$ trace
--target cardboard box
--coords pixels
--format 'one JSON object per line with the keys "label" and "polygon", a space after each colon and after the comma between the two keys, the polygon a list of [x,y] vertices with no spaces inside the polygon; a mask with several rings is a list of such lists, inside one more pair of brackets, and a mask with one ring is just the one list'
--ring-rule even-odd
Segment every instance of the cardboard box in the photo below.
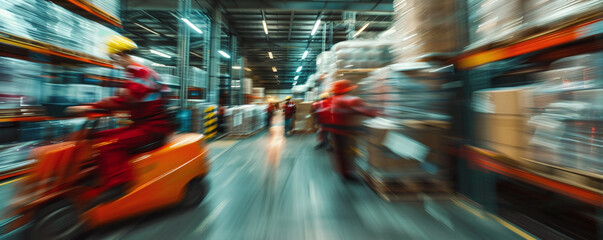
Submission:
{"label": "cardboard box", "polygon": [[392,152],[387,148],[373,145],[369,145],[367,150],[368,152],[368,161],[371,166],[378,168],[385,171],[394,171],[407,169],[411,168],[415,168],[420,166],[420,162],[413,159],[406,159],[399,156]]}
{"label": "cardboard box", "polygon": [[[391,129],[369,126],[367,127],[369,131],[367,140],[370,146],[381,148],[387,148],[383,144],[389,132],[400,133],[407,137],[412,139],[428,148],[429,150],[424,160],[429,163],[437,166],[440,168],[447,168],[451,166],[451,163],[443,152],[443,151],[446,146],[446,134],[449,124],[448,122],[438,121],[427,121],[405,120],[401,122],[405,127],[401,129]],[[396,153],[390,151],[392,155]]]}
{"label": "cardboard box", "polygon": [[524,116],[514,115],[486,114],[477,113],[475,117],[475,130],[474,135],[476,140],[517,147],[525,147],[528,145],[531,134],[527,123],[528,119]]}
{"label": "cardboard box", "polygon": [[472,107],[476,112],[494,114],[522,115],[528,113],[533,106],[532,97],[532,92],[530,87],[514,87],[510,88],[504,88],[488,89],[474,92],[472,101]]}

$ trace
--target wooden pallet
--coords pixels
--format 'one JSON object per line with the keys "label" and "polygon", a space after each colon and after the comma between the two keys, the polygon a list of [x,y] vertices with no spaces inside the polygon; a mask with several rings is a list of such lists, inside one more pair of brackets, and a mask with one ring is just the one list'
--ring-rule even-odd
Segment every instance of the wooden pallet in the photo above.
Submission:
{"label": "wooden pallet", "polygon": [[265,127],[263,127],[253,132],[249,133],[230,133],[226,136],[229,138],[247,138],[252,136],[256,134],[265,129]]}
{"label": "wooden pallet", "polygon": [[452,192],[452,184],[434,176],[407,176],[401,175],[395,178],[379,178],[374,176],[367,171],[360,169],[359,172],[364,181],[381,197],[388,201],[397,201],[420,200],[427,194],[430,198],[448,198]]}

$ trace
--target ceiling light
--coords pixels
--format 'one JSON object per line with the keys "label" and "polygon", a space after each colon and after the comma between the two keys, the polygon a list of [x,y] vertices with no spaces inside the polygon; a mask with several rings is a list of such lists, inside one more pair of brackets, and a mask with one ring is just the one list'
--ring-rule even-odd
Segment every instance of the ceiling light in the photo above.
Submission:
{"label": "ceiling light", "polygon": [[309,52],[308,51],[307,49],[302,56],[301,60],[302,59],[305,59],[307,56]]}
{"label": "ceiling light", "polygon": [[232,57],[225,52],[221,50],[218,51],[219,53],[220,54],[226,58],[228,58]]}
{"label": "ceiling light", "polygon": [[167,58],[171,58],[172,57],[164,53],[154,50],[151,49],[150,52],[157,55]]}
{"label": "ceiling light", "polygon": [[159,66],[163,67],[164,66],[168,66],[163,64],[157,63],[152,63],[151,66]]}
{"label": "ceiling light", "polygon": [[262,20],[262,22],[265,34],[268,35],[268,33],[267,24],[265,20]]}
{"label": "ceiling light", "polygon": [[241,66],[232,66],[232,69],[241,69]]}
{"label": "ceiling light", "polygon": [[183,21],[192,28],[192,29],[201,34],[202,32],[202,31],[187,19],[185,18],[181,18],[182,20]]}
{"label": "ceiling light", "polygon": [[243,68],[246,70],[244,71],[251,71],[253,70],[247,67]]}
{"label": "ceiling light", "polygon": [[276,67],[272,67],[273,72],[277,72],[277,71]]}
{"label": "ceiling light", "polygon": [[269,51],[268,54],[270,59],[273,59],[273,55],[272,52]]}
{"label": "ceiling light", "polygon": [[318,19],[315,24],[311,33],[311,35],[314,35],[318,29],[319,25],[320,25],[321,21],[322,20]]}
{"label": "ceiling light", "polygon": [[142,25],[138,23],[136,23],[134,24],[156,35],[160,35],[160,34]]}
{"label": "ceiling light", "polygon": [[362,32],[368,27],[369,23],[367,23],[352,36],[355,37],[361,33]]}
{"label": "ceiling light", "polygon": [[301,71],[303,67],[301,66],[297,68],[296,72],[300,72]]}
{"label": "ceiling light", "polygon": [[294,80],[298,80],[299,76],[295,76]]}

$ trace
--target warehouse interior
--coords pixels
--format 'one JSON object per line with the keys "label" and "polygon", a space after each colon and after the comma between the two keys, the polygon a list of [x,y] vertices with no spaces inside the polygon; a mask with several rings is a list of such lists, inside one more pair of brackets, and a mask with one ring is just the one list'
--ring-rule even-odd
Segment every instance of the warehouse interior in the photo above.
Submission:
{"label": "warehouse interior", "polygon": [[0,239],[520,239],[603,239],[603,0],[83,0],[0,0],[0,213]]}

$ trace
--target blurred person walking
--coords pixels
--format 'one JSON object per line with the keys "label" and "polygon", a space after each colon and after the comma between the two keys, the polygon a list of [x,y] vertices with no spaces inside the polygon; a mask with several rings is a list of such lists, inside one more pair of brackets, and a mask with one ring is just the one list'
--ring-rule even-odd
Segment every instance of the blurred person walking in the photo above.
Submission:
{"label": "blurred person walking", "polygon": [[328,135],[328,127],[324,126],[327,124],[331,124],[332,120],[330,109],[332,99],[328,92],[324,92],[319,95],[320,100],[313,103],[312,108],[313,113],[315,116],[316,121],[319,125],[319,129],[317,135],[318,145],[315,146],[315,149],[319,149],[324,147],[329,146]]}
{"label": "blurred person walking", "polygon": [[350,95],[349,92],[355,89],[358,86],[353,84],[348,80],[340,80],[333,83],[332,88],[334,96],[332,97],[330,109],[332,122],[326,125],[333,134],[334,146],[334,167],[344,178],[349,180],[353,178],[353,162],[355,157],[354,150],[355,143],[353,138],[358,132],[359,128],[356,116],[366,116],[373,117],[377,116],[377,112],[368,108],[363,100],[358,97]]}
{"label": "blurred person walking", "polygon": [[271,101],[268,103],[267,112],[267,119],[266,125],[269,129],[271,126],[273,117],[276,110],[275,103]]}
{"label": "blurred person walking", "polygon": [[284,135],[287,136],[291,134],[292,128],[292,124],[294,116],[296,112],[296,105],[291,100],[291,96],[287,96],[285,99],[285,102],[283,107],[283,111],[285,119],[285,128]]}

